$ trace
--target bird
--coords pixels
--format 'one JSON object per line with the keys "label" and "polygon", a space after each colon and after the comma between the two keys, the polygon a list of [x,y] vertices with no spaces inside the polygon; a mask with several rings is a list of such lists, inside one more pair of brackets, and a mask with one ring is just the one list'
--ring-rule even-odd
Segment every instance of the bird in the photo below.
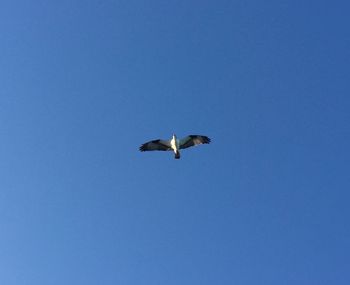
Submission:
{"label": "bird", "polygon": [[208,144],[212,141],[209,137],[201,135],[189,135],[179,140],[174,133],[170,140],[156,139],[145,143],[140,146],[139,149],[141,152],[148,151],[156,151],[154,150],[163,151],[174,151],[174,159],[180,159],[180,149],[184,149],[192,146],[196,146],[202,144]]}

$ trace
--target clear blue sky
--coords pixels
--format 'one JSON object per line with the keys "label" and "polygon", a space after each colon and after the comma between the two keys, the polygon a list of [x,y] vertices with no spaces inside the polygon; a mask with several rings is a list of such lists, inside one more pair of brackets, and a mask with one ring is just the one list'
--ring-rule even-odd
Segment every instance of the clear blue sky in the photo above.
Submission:
{"label": "clear blue sky", "polygon": [[[0,4],[0,284],[12,285],[113,284],[130,285],[149,284],[186,285],[201,284],[329,284],[350,285],[350,174],[350,103],[349,72],[350,60],[349,5],[344,1],[111,1],[23,1],[3,0]],[[212,144],[184,150],[180,160],[174,160],[172,153],[159,152],[141,153],[137,149],[142,142],[159,138],[168,139],[174,131],[180,137],[190,134],[211,136]]]}

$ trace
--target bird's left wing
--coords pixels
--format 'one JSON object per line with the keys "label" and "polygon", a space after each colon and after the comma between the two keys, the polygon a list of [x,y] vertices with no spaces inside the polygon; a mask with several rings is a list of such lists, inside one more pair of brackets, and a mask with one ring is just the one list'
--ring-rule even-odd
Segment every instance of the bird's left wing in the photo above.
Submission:
{"label": "bird's left wing", "polygon": [[210,139],[209,137],[200,135],[190,135],[180,140],[180,149],[184,149],[193,146],[203,144],[209,144],[211,140]]}
{"label": "bird's left wing", "polygon": [[156,139],[158,140],[153,140],[145,143],[140,146],[139,150],[143,152],[144,151],[152,151],[156,150],[163,151],[167,151],[171,150],[171,146],[169,142],[165,140],[164,140]]}

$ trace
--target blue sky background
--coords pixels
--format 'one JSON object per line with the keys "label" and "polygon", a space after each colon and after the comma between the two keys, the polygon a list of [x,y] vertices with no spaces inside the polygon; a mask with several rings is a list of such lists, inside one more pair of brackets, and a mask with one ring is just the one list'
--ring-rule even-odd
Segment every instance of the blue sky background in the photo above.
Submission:
{"label": "blue sky background", "polygon": [[[83,1],[23,1],[3,0],[0,6],[0,285],[27,284],[169,284],[350,284],[349,165],[350,125],[349,70],[350,59],[349,6],[345,1]],[[174,131],[180,137],[190,134],[204,134],[212,138],[212,144],[184,150],[180,160],[174,160],[172,152],[139,153],[138,148],[142,142],[159,138],[168,139]]]}

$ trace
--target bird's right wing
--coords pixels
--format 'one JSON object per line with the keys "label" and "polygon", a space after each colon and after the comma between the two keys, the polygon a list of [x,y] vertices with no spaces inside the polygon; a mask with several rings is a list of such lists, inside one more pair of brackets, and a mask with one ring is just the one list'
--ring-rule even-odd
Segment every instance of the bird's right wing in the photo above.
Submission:
{"label": "bird's right wing", "polygon": [[140,146],[139,150],[143,152],[144,151],[152,151],[156,150],[161,151],[168,151],[172,149],[169,141],[157,139],[158,140],[153,140],[145,143]]}
{"label": "bird's right wing", "polygon": [[201,135],[190,135],[180,140],[180,149],[184,149],[189,147],[198,145],[203,144],[209,144],[211,140],[209,137]]}

